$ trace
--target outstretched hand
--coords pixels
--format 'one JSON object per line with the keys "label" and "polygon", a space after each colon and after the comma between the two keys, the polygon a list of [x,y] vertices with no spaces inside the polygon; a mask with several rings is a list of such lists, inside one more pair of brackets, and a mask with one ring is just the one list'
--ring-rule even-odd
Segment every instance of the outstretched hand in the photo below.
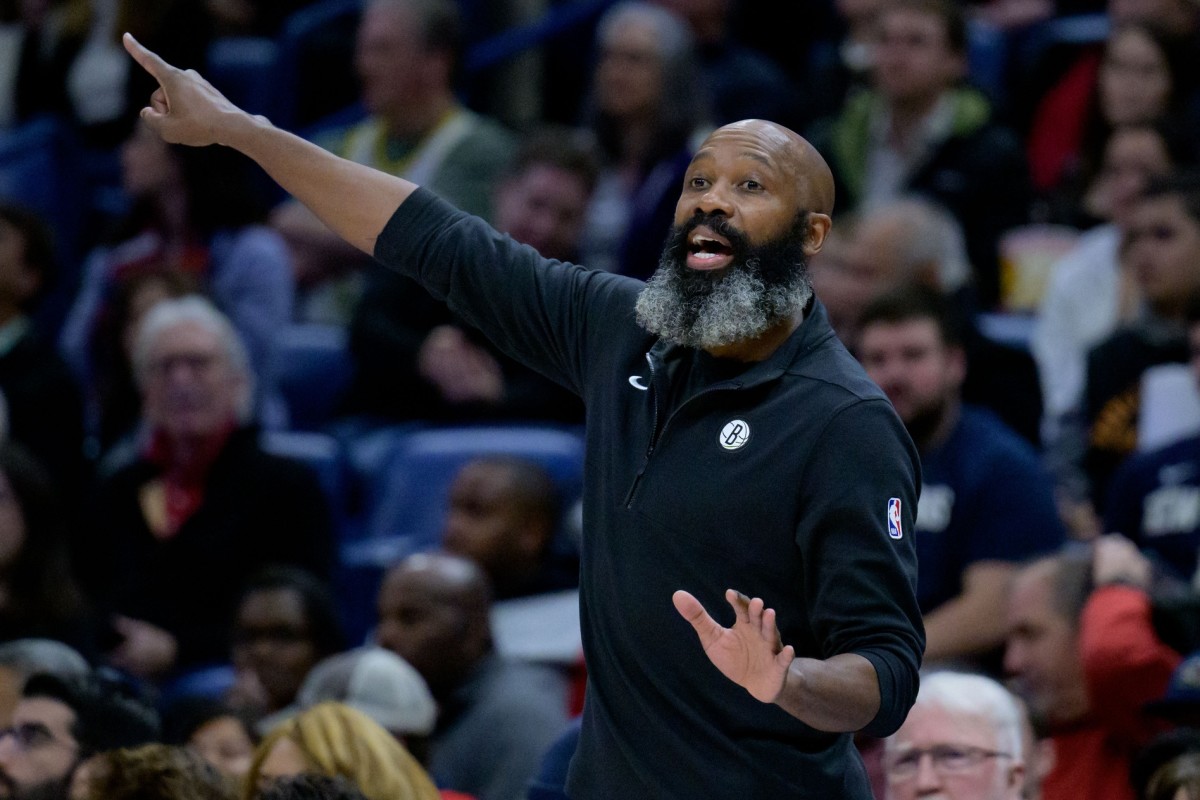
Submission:
{"label": "outstretched hand", "polygon": [[202,146],[219,143],[228,144],[226,137],[231,124],[240,119],[249,119],[248,115],[228,100],[195,70],[181,70],[171,65],[136,41],[132,35],[126,33],[123,38],[124,49],[160,84],[151,96],[149,105],[140,111],[141,118],[167,142],[196,146]]}
{"label": "outstretched hand", "polygon": [[751,599],[729,588],[724,595],[737,616],[732,628],[724,628],[713,619],[695,597],[683,590],[675,592],[672,599],[678,612],[691,623],[707,656],[726,677],[744,688],[754,697],[763,702],[774,702],[782,691],[788,670],[795,657],[794,647],[782,645],[773,609],[765,608],[761,598]]}

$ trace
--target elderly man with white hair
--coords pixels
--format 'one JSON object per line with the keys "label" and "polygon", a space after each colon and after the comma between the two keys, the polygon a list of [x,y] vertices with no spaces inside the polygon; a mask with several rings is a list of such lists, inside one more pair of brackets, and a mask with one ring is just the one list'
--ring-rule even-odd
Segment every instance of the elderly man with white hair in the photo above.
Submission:
{"label": "elderly man with white hair", "polygon": [[1022,800],[1026,767],[1023,746],[1022,710],[1012,695],[993,679],[973,673],[937,671],[924,678],[914,705],[902,727],[886,741],[884,759],[888,800],[908,800],[919,798],[946,800]]}
{"label": "elderly man with white hair", "polygon": [[134,351],[134,369],[142,399],[143,437],[135,460],[102,479],[82,548],[91,588],[113,610],[109,662],[136,675],[159,679],[190,667],[228,659],[228,630],[237,596],[248,575],[269,564],[294,564],[327,575],[332,553],[330,513],[316,476],[305,466],[262,451],[250,419],[253,379],[244,347],[228,319],[200,296],[159,302],[140,325]]}

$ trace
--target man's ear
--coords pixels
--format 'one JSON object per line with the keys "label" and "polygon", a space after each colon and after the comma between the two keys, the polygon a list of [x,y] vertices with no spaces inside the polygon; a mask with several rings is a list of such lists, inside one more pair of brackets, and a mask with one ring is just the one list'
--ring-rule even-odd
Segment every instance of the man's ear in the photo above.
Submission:
{"label": "man's ear", "polygon": [[820,251],[833,223],[829,215],[818,212],[809,212],[807,219],[807,231],[804,244],[805,255],[810,257]]}

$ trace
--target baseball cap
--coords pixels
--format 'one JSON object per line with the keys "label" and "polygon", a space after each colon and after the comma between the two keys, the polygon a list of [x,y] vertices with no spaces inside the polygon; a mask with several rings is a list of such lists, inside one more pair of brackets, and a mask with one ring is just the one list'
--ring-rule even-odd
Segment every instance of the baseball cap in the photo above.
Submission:
{"label": "baseball cap", "polygon": [[298,692],[297,705],[307,708],[324,701],[341,702],[366,714],[386,729],[397,735],[428,735],[433,729],[437,715],[437,706],[423,678],[407,661],[389,650],[376,646],[364,646],[325,658],[312,669]]}

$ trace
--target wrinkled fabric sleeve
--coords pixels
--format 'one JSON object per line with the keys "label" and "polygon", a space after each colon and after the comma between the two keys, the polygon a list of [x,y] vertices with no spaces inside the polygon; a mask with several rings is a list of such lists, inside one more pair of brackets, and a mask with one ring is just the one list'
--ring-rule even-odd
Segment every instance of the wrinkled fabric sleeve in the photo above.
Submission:
{"label": "wrinkled fabric sleeve", "polygon": [[403,203],[379,235],[374,254],[377,260],[422,284],[435,298],[446,301],[453,312],[478,329],[505,353],[578,394],[582,392],[588,350],[605,343],[588,339],[589,320],[620,313],[633,320],[633,300],[642,283],[627,278],[542,258],[535,250],[495,231],[480,219],[455,210],[426,189],[419,189]]}
{"label": "wrinkled fabric sleeve", "polygon": [[[920,484],[919,458],[907,434],[886,400],[863,400],[845,406],[829,420],[802,478],[804,510],[796,541],[804,558],[804,599],[815,639],[823,644],[823,658],[853,651],[873,664],[879,683],[880,709],[864,732],[876,736],[887,736],[901,725],[916,696],[925,637],[916,595],[915,515]],[[898,502],[899,522],[889,521]]]}

